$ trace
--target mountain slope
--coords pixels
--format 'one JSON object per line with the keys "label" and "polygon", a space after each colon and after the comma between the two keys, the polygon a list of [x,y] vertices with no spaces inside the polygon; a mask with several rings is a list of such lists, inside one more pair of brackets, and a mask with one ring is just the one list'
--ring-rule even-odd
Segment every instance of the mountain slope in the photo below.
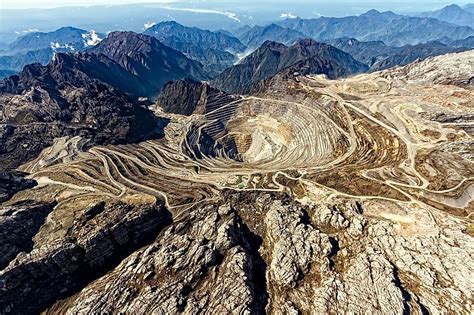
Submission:
{"label": "mountain slope", "polygon": [[463,39],[474,34],[474,29],[466,26],[459,26],[442,21],[430,18],[410,17],[395,14],[391,12],[379,12],[375,10],[371,10],[359,16],[354,16],[339,18],[333,18],[323,17],[316,19],[290,19],[277,23],[278,25],[298,31],[302,33],[306,36],[323,42],[337,38],[346,37],[355,38],[361,41],[382,41],[388,45],[395,46],[402,46],[408,44],[416,44],[430,41],[445,37],[450,38],[454,40]]}
{"label": "mountain slope", "polygon": [[142,34],[130,32],[111,32],[109,36],[96,46],[89,51],[96,54],[102,54],[113,60],[118,64],[129,72],[139,84],[131,86],[126,91],[135,96],[144,96],[152,98],[156,97],[164,84],[171,80],[186,78],[192,78],[198,80],[204,80],[208,78],[208,74],[203,69],[201,64],[195,61],[189,59],[180,52],[166,46],[153,37]]}
{"label": "mountain slope", "polygon": [[242,51],[246,48],[238,39],[223,32],[219,31],[213,32],[214,31],[205,30],[195,27],[186,27],[174,21],[165,21],[157,24],[142,32],[147,35],[153,36],[165,44],[167,40],[172,39],[177,42],[183,42],[188,43],[206,48],[228,51],[234,52],[234,53]]}
{"label": "mountain slope", "polygon": [[13,55],[4,56],[0,56],[0,69],[15,71],[22,71],[23,67],[29,64],[36,63],[40,63],[44,65],[48,63],[51,59],[54,52],[52,48],[48,47],[48,48],[39,49],[39,50],[28,51],[25,53],[20,53]]}
{"label": "mountain slope", "polygon": [[76,51],[83,50],[96,44],[103,38],[103,34],[98,34],[94,31],[88,31],[72,27],[63,27],[51,32],[36,32],[30,33],[19,38],[8,46],[8,54],[21,52],[34,51],[46,48],[62,48],[71,51]]}
{"label": "mountain slope", "polygon": [[465,40],[447,45],[436,41],[414,45],[407,45],[400,47],[387,46],[381,41],[362,42],[352,38],[339,38],[328,42],[330,44],[352,55],[357,60],[369,66],[371,71],[375,71],[401,65],[405,65],[419,59],[424,59],[428,57],[466,50],[462,45],[469,45]]}
{"label": "mountain slope", "polygon": [[183,80],[171,81],[165,85],[158,98],[156,104],[160,106],[165,112],[188,116],[194,114],[203,114],[236,100],[240,97],[239,96],[229,95],[208,85],[207,83],[198,82],[188,79]]}
{"label": "mountain slope", "polygon": [[357,61],[350,55],[338,49],[326,44],[319,43],[309,39],[297,41],[294,45],[288,47],[283,44],[269,41],[264,43],[261,47],[243,60],[238,64],[226,70],[213,81],[211,85],[229,93],[238,93],[243,94],[248,93],[253,86],[258,82],[273,76],[280,71],[291,67],[293,71],[301,71],[306,73],[319,74],[325,74],[330,78],[335,78],[361,72],[367,70],[367,66]]}
{"label": "mountain slope", "polygon": [[134,85],[133,78],[127,71],[106,56],[87,53],[79,53],[75,55],[65,54],[56,54],[52,61],[47,65],[34,64],[26,66],[21,73],[0,81],[0,109],[4,114],[0,127],[0,161],[1,169],[11,169],[34,158],[46,147],[51,146],[56,138],[80,136],[83,140],[81,146],[99,144],[132,142],[145,139],[149,136],[160,135],[159,127],[161,123],[153,114],[113,86],[125,89],[127,84]]}
{"label": "mountain slope", "polygon": [[0,52],[0,69],[16,72],[20,71],[26,65],[38,62],[45,65],[51,60],[54,52],[73,52],[82,51],[96,45],[103,38],[103,34],[98,34],[94,31],[88,31],[81,29],[70,27],[63,27],[54,31],[45,33],[43,32],[34,32],[20,37],[12,43],[5,49]]}
{"label": "mountain slope", "polygon": [[251,28],[247,29],[239,34],[238,37],[243,43],[252,48],[256,48],[262,45],[264,42],[269,41],[279,42],[287,45],[289,44],[293,44],[296,40],[305,38],[306,36],[299,32],[291,29],[282,27],[275,24],[272,24],[267,26],[255,26]]}
{"label": "mountain slope", "polygon": [[449,22],[458,25],[464,26],[468,26],[474,29],[474,13],[464,10],[460,6],[453,4],[438,10],[430,12],[425,12],[419,15],[421,17],[425,17],[434,18],[443,21]]}
{"label": "mountain slope", "polygon": [[164,44],[183,53],[189,58],[200,62],[210,70],[217,73],[232,65],[236,60],[235,54],[243,51],[246,47],[238,39],[223,32],[212,32],[207,30],[203,30],[195,27],[187,27],[173,21],[169,21],[156,24],[143,32],[143,33],[154,37]]}
{"label": "mountain slope", "polygon": [[449,45],[453,47],[458,47],[467,48],[471,49],[474,48],[474,36],[470,36],[470,37],[460,40],[450,42]]}

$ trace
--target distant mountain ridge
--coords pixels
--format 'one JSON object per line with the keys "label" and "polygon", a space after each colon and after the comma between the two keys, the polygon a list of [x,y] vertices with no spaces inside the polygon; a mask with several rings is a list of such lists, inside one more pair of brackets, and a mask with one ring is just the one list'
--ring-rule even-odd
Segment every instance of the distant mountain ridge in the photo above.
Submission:
{"label": "distant mountain ridge", "polygon": [[72,27],[63,27],[54,31],[48,32],[34,32],[20,37],[9,45],[6,49],[0,51],[0,69],[18,72],[22,70],[26,65],[38,62],[45,65],[50,61],[54,52],[76,52],[85,50],[97,44],[105,35],[96,33],[95,31],[88,31]]}
{"label": "distant mountain ridge", "polygon": [[78,51],[86,49],[97,44],[105,36],[102,34],[97,34],[94,30],[88,31],[68,26],[69,27],[63,27],[51,32],[33,32],[20,37],[9,45],[7,50],[9,53],[13,52],[15,53],[31,51],[47,48],[56,49],[63,49],[71,51]]}
{"label": "distant mountain ridge", "polygon": [[451,4],[441,9],[429,12],[424,12],[418,16],[423,17],[435,18],[439,20],[449,22],[458,25],[464,26],[468,26],[474,29],[474,13],[466,10],[455,4]]}
{"label": "distant mountain ridge", "polygon": [[275,23],[280,26],[294,30],[303,33],[306,37],[325,42],[332,39],[346,37],[355,38],[360,41],[382,41],[386,44],[392,46],[402,46],[408,44],[416,45],[415,44],[437,40],[444,37],[454,40],[459,40],[474,35],[474,29],[467,26],[459,26],[446,22],[431,18],[413,17],[398,15],[392,12],[380,12],[376,10],[371,10],[359,16],[353,16],[338,18],[321,17],[316,19],[289,19]]}
{"label": "distant mountain ridge", "polygon": [[208,30],[203,30],[196,27],[186,27],[174,21],[165,21],[157,24],[145,30],[143,34],[153,36],[165,45],[184,53],[189,58],[198,61],[208,68],[208,70],[217,73],[232,65],[236,60],[236,55],[246,49],[246,46],[241,43],[237,38],[220,31],[213,32]]}
{"label": "distant mountain ridge", "polygon": [[368,67],[357,61],[349,54],[329,45],[317,42],[310,39],[298,40],[294,45],[289,46],[279,43],[268,41],[238,64],[226,70],[210,83],[213,86],[228,93],[237,94],[246,94],[260,81],[271,77],[283,70],[291,68],[292,71],[301,71],[307,74],[326,74],[330,79],[362,72],[366,71]]}
{"label": "distant mountain ridge", "polygon": [[453,42],[449,45],[435,41],[414,45],[407,45],[400,47],[395,47],[386,45],[381,41],[362,42],[352,38],[340,38],[327,42],[330,44],[352,55],[357,60],[369,66],[371,71],[376,71],[386,69],[395,66],[400,66],[405,65],[419,59],[424,59],[428,57],[440,55],[453,52],[458,52],[466,50],[472,47],[474,48],[474,43],[470,47],[468,40],[464,40]]}
{"label": "distant mountain ridge", "polygon": [[256,48],[260,46],[267,41],[273,41],[282,43],[287,45],[292,44],[297,40],[306,38],[306,36],[298,31],[289,28],[285,28],[273,23],[269,25],[265,26],[257,26],[249,28],[242,28],[235,31],[236,36],[244,43],[251,48]]}

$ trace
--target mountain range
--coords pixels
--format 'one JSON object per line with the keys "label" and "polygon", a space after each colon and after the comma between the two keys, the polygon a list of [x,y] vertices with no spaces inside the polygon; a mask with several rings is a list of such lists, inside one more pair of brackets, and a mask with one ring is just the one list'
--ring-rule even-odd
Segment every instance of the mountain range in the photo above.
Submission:
{"label": "mountain range", "polygon": [[289,28],[285,28],[273,23],[267,26],[263,26],[245,27],[237,29],[232,31],[237,37],[251,49],[259,48],[264,42],[268,41],[272,41],[279,42],[285,44],[293,44],[297,40],[306,38],[307,36],[300,32]]}
{"label": "mountain range", "polygon": [[418,16],[423,17],[434,18],[443,21],[449,22],[453,24],[464,26],[468,26],[474,29],[474,12],[470,12],[468,7],[462,8],[456,4],[452,4],[445,7],[441,9],[429,12],[424,12]]}
{"label": "mountain range", "polygon": [[96,144],[116,143],[143,140],[148,137],[159,136],[159,120],[135,100],[112,86],[123,87],[130,78],[120,66],[105,56],[86,53],[74,55],[59,53],[46,66],[35,64],[26,66],[20,74],[0,81],[1,110],[5,115],[2,120],[0,143],[0,165],[4,168],[15,168],[24,161],[34,158],[46,147],[51,146],[56,138],[82,136],[87,147]]}
{"label": "mountain range", "polygon": [[199,61],[206,67],[209,72],[219,73],[236,62],[236,55],[244,51],[247,48],[238,39],[221,31],[214,32],[207,30],[203,30],[196,27],[186,27],[174,21],[167,21],[152,26],[144,31],[143,33],[154,37],[164,44],[183,53],[191,59]]}
{"label": "mountain range", "polygon": [[97,44],[106,35],[98,34],[94,30],[88,31],[72,27],[63,27],[54,31],[45,33],[43,32],[33,32],[20,37],[8,45],[7,47],[0,51],[0,69],[17,72],[23,69],[24,66],[33,63],[38,62],[44,65],[50,61],[55,52],[75,52],[85,50]]}
{"label": "mountain range", "polygon": [[459,26],[432,18],[411,17],[396,14],[392,12],[380,12],[376,10],[371,10],[359,16],[354,16],[339,18],[322,17],[315,19],[302,19],[298,18],[285,20],[277,23],[280,26],[300,32],[310,38],[320,41],[327,41],[335,38],[348,37],[355,38],[361,41],[383,41],[386,45],[401,46],[408,44],[416,44],[436,40],[445,37],[455,40],[463,39],[474,34],[474,30],[467,26]]}
{"label": "mountain range", "polygon": [[181,53],[163,44],[155,38],[147,35],[130,32],[111,32],[108,37],[92,48],[88,52],[105,55],[114,61],[124,69],[139,83],[137,84],[133,81],[129,83],[123,82],[126,87],[122,88],[128,93],[137,97],[142,96],[152,98],[156,98],[164,84],[169,81],[188,77],[200,80],[204,80],[208,79],[208,75],[200,63],[189,59]]}
{"label": "mountain range", "polygon": [[329,45],[320,43],[310,39],[300,40],[291,46],[286,46],[280,43],[268,41],[236,65],[227,69],[214,79],[211,84],[219,89],[229,93],[244,94],[248,93],[257,83],[273,76],[279,72],[286,69],[292,69],[296,72],[303,72],[306,74],[325,74],[330,78],[336,78],[366,71],[367,66],[357,61],[349,54]]}
{"label": "mountain range", "polygon": [[352,55],[357,60],[369,66],[370,71],[375,71],[408,64],[418,59],[424,59],[428,57],[446,54],[446,53],[464,51],[474,47],[472,40],[473,37],[464,40],[451,42],[450,45],[435,41],[414,45],[406,45],[399,47],[395,47],[386,45],[381,41],[376,41],[362,42],[352,38],[340,38],[329,41],[330,44]]}
{"label": "mountain range", "polygon": [[[213,31],[181,25],[175,21],[167,21],[147,26],[143,34],[155,37],[162,44],[182,53],[189,59],[199,62],[203,67],[200,74],[193,73],[189,75],[201,78],[213,78],[240,61],[268,40],[290,45],[299,40],[308,38],[334,45],[349,53],[354,54],[357,60],[365,63],[373,70],[406,64],[418,58],[423,58],[474,47],[469,36],[474,36],[474,30],[468,26],[455,25],[462,20],[455,16],[449,23],[441,12],[456,11],[463,12],[464,19],[469,21],[469,7],[450,6],[438,11],[420,14],[423,17],[412,17],[400,15],[390,12],[369,11],[359,16],[352,16],[341,18],[332,18],[322,17],[315,19],[291,18],[264,26],[247,26],[225,31]],[[21,70],[25,65],[36,62],[46,65],[55,52],[75,52],[93,49],[106,35],[71,27],[63,27],[55,31],[46,33],[34,32],[20,37],[3,49],[0,53],[0,76],[5,77]],[[345,44],[349,38],[357,41],[357,48]],[[428,17],[438,14],[437,18]],[[192,68],[196,71],[197,65]]]}
{"label": "mountain range", "polygon": [[1,112],[7,113],[2,126],[0,161],[2,168],[13,168],[37,155],[43,149],[52,144],[54,139],[59,137],[80,135],[86,139],[88,145],[135,141],[161,135],[164,121],[158,119],[139,102],[140,97],[156,98],[165,83],[169,81],[189,77],[199,80],[207,79],[207,75],[202,69],[202,65],[195,61],[189,59],[181,53],[162,44],[153,37],[129,32],[113,32],[92,49],[85,52],[69,53],[55,53],[51,61],[45,66],[38,63],[25,66],[20,73],[0,81],[0,93],[2,97]]}

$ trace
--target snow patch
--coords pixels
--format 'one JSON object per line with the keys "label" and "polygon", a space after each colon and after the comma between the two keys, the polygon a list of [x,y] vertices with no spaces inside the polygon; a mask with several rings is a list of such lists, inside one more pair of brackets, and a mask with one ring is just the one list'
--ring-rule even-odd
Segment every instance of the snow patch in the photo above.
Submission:
{"label": "snow patch", "polygon": [[88,47],[97,45],[102,39],[98,36],[95,30],[90,30],[89,32],[82,34],[82,38],[84,39],[84,47]]}

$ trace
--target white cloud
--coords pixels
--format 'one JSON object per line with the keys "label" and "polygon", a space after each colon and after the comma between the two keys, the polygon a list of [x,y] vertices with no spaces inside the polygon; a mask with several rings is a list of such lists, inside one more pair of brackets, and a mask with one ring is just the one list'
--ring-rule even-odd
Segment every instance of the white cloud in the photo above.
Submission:
{"label": "white cloud", "polygon": [[178,2],[181,0],[1,0],[1,8],[12,9],[39,8],[49,8],[71,6],[83,6],[106,5],[114,5],[135,4],[152,3],[156,3],[169,4]]}
{"label": "white cloud", "polygon": [[68,49],[72,51],[76,50],[75,49],[73,46],[68,44],[62,45],[58,42],[51,42],[50,45],[54,52],[55,51],[58,49]]}
{"label": "white cloud", "polygon": [[280,16],[280,18],[290,19],[294,19],[298,17],[297,16],[290,13],[282,13]]}
{"label": "white cloud", "polygon": [[157,24],[155,23],[157,22],[148,22],[144,24],[144,28],[147,29],[152,27]]}
{"label": "white cloud", "polygon": [[84,40],[84,47],[93,46],[97,45],[102,39],[99,38],[95,30],[92,30],[88,32],[81,35]]}
{"label": "white cloud", "polygon": [[20,34],[24,34],[34,32],[39,32],[39,29],[30,29],[26,30],[20,31],[15,31],[15,34],[20,35]]}
{"label": "white cloud", "polygon": [[241,21],[238,17],[238,15],[232,12],[226,11],[222,11],[207,9],[187,8],[180,8],[170,7],[166,6],[168,7],[164,7],[165,9],[179,11],[183,11],[196,13],[215,14],[223,15],[240,23]]}

